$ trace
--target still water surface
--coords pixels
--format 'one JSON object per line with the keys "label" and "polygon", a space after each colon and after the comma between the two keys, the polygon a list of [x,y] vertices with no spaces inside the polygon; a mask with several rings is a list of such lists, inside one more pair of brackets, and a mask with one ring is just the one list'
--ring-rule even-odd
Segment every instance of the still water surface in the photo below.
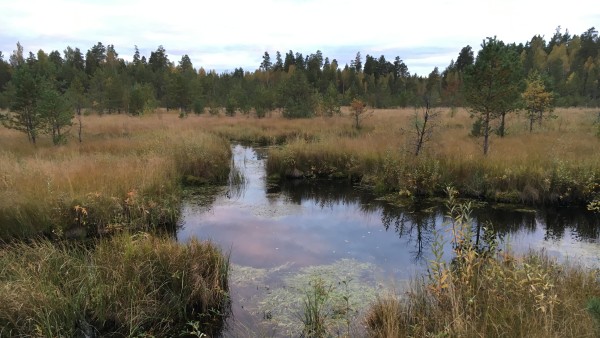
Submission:
{"label": "still water surface", "polygon": [[[243,175],[244,181],[241,185],[225,187],[210,204],[192,196],[184,202],[181,228],[177,234],[178,240],[185,241],[192,237],[212,240],[231,254],[232,271],[230,281],[232,312],[225,336],[299,336],[302,326],[302,306],[305,295],[318,278],[332,289],[331,300],[349,298],[345,306],[349,310],[331,326],[339,325],[341,335],[350,329],[353,335],[361,330],[360,316],[365,306],[379,295],[390,290],[401,291],[411,279],[426,271],[427,261],[432,259],[431,244],[434,239],[434,230],[447,241],[448,233],[444,224],[444,207],[440,204],[400,207],[376,200],[370,193],[357,189],[344,182],[322,182],[315,184],[288,182],[275,190],[267,185],[265,169],[266,149],[234,145],[232,163]],[[505,241],[513,252],[521,253],[533,249],[544,249],[550,255],[592,266],[600,266],[600,222],[598,216],[581,209],[516,210],[499,206],[477,207],[472,213],[474,226],[492,223],[497,231],[505,235]],[[448,244],[444,257],[450,257]],[[346,326],[351,316],[352,329]]]}

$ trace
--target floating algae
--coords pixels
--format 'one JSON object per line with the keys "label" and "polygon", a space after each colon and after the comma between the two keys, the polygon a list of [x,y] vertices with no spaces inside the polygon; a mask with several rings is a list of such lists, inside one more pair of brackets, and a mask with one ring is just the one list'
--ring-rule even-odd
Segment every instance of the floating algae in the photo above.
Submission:
{"label": "floating algae", "polygon": [[238,264],[232,264],[230,269],[229,280],[232,284],[242,287],[252,284],[260,285],[264,285],[266,278],[279,271],[288,269],[294,264],[288,263],[272,268],[268,269],[237,265]]}
{"label": "floating algae", "polygon": [[259,269],[237,266],[232,269],[232,282],[245,284],[256,283],[258,288],[260,283],[272,278],[274,274],[283,275],[280,280],[279,287],[275,288],[265,285],[261,289],[265,291],[245,304],[247,310],[262,318],[262,324],[269,327],[273,327],[280,334],[286,336],[297,336],[302,333],[303,325],[303,308],[308,294],[315,287],[315,283],[321,283],[327,290],[326,300],[323,305],[325,320],[329,332],[333,334],[360,330],[358,318],[362,316],[366,307],[376,299],[378,293],[382,287],[375,279],[376,265],[362,262],[351,259],[341,259],[330,265],[323,265],[306,267],[292,274],[288,270],[289,266],[282,266],[272,269]]}

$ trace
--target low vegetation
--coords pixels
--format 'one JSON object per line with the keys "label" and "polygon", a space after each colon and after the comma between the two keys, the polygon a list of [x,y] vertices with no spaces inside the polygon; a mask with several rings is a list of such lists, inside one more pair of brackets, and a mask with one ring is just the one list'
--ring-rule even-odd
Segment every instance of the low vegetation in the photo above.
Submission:
{"label": "low vegetation", "polygon": [[[73,141],[56,148],[48,139],[40,138],[34,148],[22,134],[5,129],[0,130],[0,142],[4,147],[0,151],[0,236],[7,243],[0,251],[0,336],[92,336],[103,335],[134,336],[145,334],[174,336],[183,332],[202,333],[218,332],[227,313],[227,288],[228,258],[209,242],[176,243],[174,239],[145,234],[127,235],[136,230],[173,233],[178,218],[184,185],[226,182],[228,177],[231,153],[228,140],[211,133],[199,131],[196,123],[159,113],[143,117],[88,115],[80,118],[84,125],[81,142]],[[85,241],[64,242],[74,238]],[[91,243],[88,238],[101,236]],[[35,239],[40,234],[49,239]]]}
{"label": "low vegetation", "polygon": [[[557,109],[554,120],[544,121],[542,129],[530,134],[528,115],[516,114],[505,117],[507,136],[490,138],[491,152],[484,156],[480,150],[481,139],[468,135],[473,122],[466,111],[439,108],[434,129],[430,131],[429,139],[418,156],[414,156],[415,133],[405,131],[411,126],[414,110],[401,110],[379,110],[365,122],[361,132],[353,130],[348,117],[301,121],[296,132],[274,122],[268,130],[273,140],[286,139],[285,144],[270,151],[268,162],[268,172],[283,177],[293,172],[304,177],[339,178],[351,178],[373,188],[380,193],[391,193],[405,197],[444,196],[444,187],[451,184],[464,196],[492,201],[528,204],[587,205],[600,198],[600,158],[598,152],[600,141],[594,134],[595,109]],[[228,135],[245,137],[230,131]],[[254,127],[244,128],[246,133]]]}
{"label": "low vegetation", "polygon": [[131,234],[123,233],[112,237],[96,241],[89,247],[71,242],[55,243],[48,240],[36,240],[29,243],[17,243],[4,246],[0,251],[0,336],[61,337],[90,336],[139,336],[143,334],[158,336],[177,336],[192,329],[189,325],[200,325],[205,333],[211,333],[210,329],[218,330],[228,310],[228,257],[210,242],[191,241],[185,244],[176,243],[173,239],[154,236],[144,233]]}
{"label": "low vegetation", "polygon": [[597,269],[591,270],[581,266],[560,264],[542,253],[531,253],[523,257],[516,257],[498,250],[498,243],[493,234],[486,232],[484,245],[477,245],[472,241],[471,224],[468,206],[455,204],[451,196],[449,220],[446,226],[451,238],[454,256],[450,264],[441,259],[441,236],[433,246],[436,257],[429,265],[428,276],[423,280],[416,280],[411,288],[401,296],[386,296],[379,299],[372,307],[366,319],[370,335],[374,337],[558,337],[596,337],[600,333],[599,316],[600,275]]}
{"label": "low vegetation", "polygon": [[[70,141],[57,147],[50,138],[40,138],[34,147],[23,133],[0,129],[0,181],[0,236],[10,242],[16,237],[28,240],[5,245],[1,252],[0,335],[39,335],[52,336],[97,333],[129,336],[142,334],[175,335],[185,332],[209,332],[206,322],[227,313],[227,258],[210,244],[195,242],[182,244],[149,235],[127,235],[137,230],[171,229],[177,222],[183,186],[222,182],[233,176],[242,185],[244,179],[230,169],[230,140],[275,145],[269,150],[267,171],[273,177],[348,179],[381,193],[409,199],[446,194],[445,187],[451,183],[464,196],[513,203],[584,204],[596,211],[600,195],[600,140],[596,134],[597,111],[589,109],[556,109],[553,120],[546,120],[530,132],[531,115],[509,114],[505,121],[505,137],[490,135],[490,153],[482,155],[480,139],[471,136],[473,121],[466,110],[433,108],[427,138],[415,156],[415,133],[406,129],[415,124],[415,109],[376,110],[357,127],[347,107],[338,115],[289,121],[276,111],[262,119],[213,115],[187,116],[162,111],[137,117],[122,115],[82,115],[82,142]],[[452,336],[497,336],[504,332],[518,336],[591,336],[598,333],[593,315],[600,289],[597,273],[580,268],[560,265],[539,253],[519,258],[455,241],[455,258],[451,264],[436,260],[436,271],[402,298],[381,298],[368,315],[369,333],[375,336],[418,336],[437,334]],[[351,332],[349,317],[336,317],[339,312],[321,311],[326,289],[316,288],[306,295],[303,323],[305,336],[316,336],[332,330],[325,326],[331,318],[347,320],[335,332]],[[91,245],[61,239],[102,235]],[[195,279],[200,268],[216,272],[203,280]],[[40,233],[61,241],[30,240]]]}
{"label": "low vegetation", "polygon": [[194,124],[167,116],[163,119],[160,115],[137,118],[122,116],[92,116],[84,116],[85,123],[89,128],[84,130],[82,143],[73,142],[57,148],[39,141],[37,147],[30,146],[22,136],[6,129],[0,130],[0,142],[5,146],[0,151],[0,237],[26,237],[40,233],[53,234],[58,237],[69,236],[78,231],[90,235],[106,232],[115,227],[140,228],[144,229],[175,226],[178,216],[182,184],[200,184],[210,182],[224,182],[228,177],[230,157],[229,143],[220,137],[194,129]]}

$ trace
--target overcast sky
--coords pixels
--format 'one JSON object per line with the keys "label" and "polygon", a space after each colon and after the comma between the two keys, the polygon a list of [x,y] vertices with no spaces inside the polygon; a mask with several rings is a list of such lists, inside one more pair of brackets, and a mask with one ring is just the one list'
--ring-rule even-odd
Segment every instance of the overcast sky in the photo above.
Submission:
{"label": "overcast sky", "polygon": [[65,0],[0,0],[0,49],[7,60],[19,40],[27,54],[42,49],[48,53],[54,50],[62,51],[68,46],[80,48],[84,53],[100,40],[104,45],[113,44],[120,57],[131,61],[135,44],[146,57],[160,45],[164,46],[171,61],[178,62],[183,54],[188,54],[196,68],[214,69],[220,72],[240,67],[252,71],[258,68],[264,51],[268,51],[274,61],[277,49],[284,55],[289,49],[306,55],[320,50],[331,59],[337,59],[341,67],[351,61],[358,50],[364,56],[368,54],[378,57],[383,54],[391,62],[395,56],[401,56],[412,74],[427,75],[437,65],[441,72],[465,45],[470,45],[477,51],[483,39],[489,36],[496,36],[505,42],[526,42],[537,34],[550,38],[558,25],[572,34],[580,34],[593,26],[600,29],[600,6],[598,0],[575,0],[565,1],[543,0],[415,0],[411,1],[355,0],[227,0],[213,1],[93,0],[87,1]]}

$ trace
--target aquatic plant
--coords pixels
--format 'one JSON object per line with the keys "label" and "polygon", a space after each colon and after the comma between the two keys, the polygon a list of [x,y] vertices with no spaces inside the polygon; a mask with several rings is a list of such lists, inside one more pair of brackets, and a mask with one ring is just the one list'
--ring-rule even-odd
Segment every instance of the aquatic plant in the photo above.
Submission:
{"label": "aquatic plant", "polygon": [[237,167],[238,163],[237,165],[232,157],[230,164],[230,167],[228,181],[228,190],[226,194],[228,198],[237,198],[241,197],[244,193],[246,189],[247,185],[247,181],[241,169]]}
{"label": "aquatic plant", "polygon": [[303,332],[303,336],[308,337],[325,337],[327,332],[327,326],[326,322],[328,315],[326,312],[326,306],[333,288],[333,285],[326,285],[324,281],[320,278],[316,278],[310,282],[310,286],[303,301],[303,313],[302,320],[304,327]]}
{"label": "aquatic plant", "polygon": [[374,279],[376,267],[372,264],[349,259],[343,259],[327,265],[308,266],[292,272],[293,264],[287,264],[269,269],[262,269],[236,265],[232,265],[230,276],[230,284],[239,288],[250,287],[260,290],[256,295],[239,303],[246,310],[252,314],[263,318],[257,329],[280,334],[286,336],[295,336],[306,335],[310,332],[325,332],[325,336],[364,336],[364,330],[361,319],[369,305],[375,300],[381,286],[380,281]]}

